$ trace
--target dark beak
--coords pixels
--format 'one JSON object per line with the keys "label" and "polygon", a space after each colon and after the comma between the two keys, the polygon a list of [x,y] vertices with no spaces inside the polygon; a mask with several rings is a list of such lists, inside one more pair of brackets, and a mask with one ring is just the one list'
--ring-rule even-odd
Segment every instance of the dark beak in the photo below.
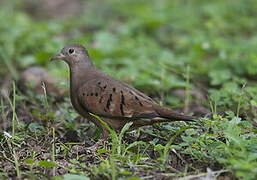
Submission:
{"label": "dark beak", "polygon": [[55,60],[64,60],[65,56],[64,54],[60,53],[52,57],[51,58],[50,60],[52,61]]}

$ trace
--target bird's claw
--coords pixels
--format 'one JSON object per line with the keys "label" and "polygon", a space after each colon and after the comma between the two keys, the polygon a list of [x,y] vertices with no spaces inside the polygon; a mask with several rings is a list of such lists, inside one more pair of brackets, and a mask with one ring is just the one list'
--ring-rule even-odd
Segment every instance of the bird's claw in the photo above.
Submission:
{"label": "bird's claw", "polygon": [[99,148],[100,145],[104,145],[106,143],[106,139],[99,139],[98,142],[97,142],[93,145],[89,147],[86,148],[86,153],[91,153],[91,154],[96,152]]}
{"label": "bird's claw", "polygon": [[91,154],[94,153],[98,150],[99,146],[99,144],[97,143],[92,146],[86,148],[86,150],[85,150],[87,154]]}

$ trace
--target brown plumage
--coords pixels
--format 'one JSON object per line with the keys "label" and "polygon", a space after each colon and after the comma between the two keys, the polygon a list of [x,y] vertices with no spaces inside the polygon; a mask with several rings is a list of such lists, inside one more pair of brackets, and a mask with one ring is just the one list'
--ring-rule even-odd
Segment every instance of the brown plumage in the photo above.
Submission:
{"label": "brown plumage", "polygon": [[181,121],[189,121],[194,119],[193,117],[181,115],[168,108],[160,106],[149,97],[143,93],[128,85],[120,81],[115,79],[99,70],[93,65],[85,48],[81,45],[76,44],[72,44],[64,47],[58,55],[51,59],[62,59],[68,63],[70,70],[70,91],[71,101],[74,107],[78,112],[79,114],[95,123],[98,127],[102,129],[104,138],[108,137],[108,131],[102,126],[100,122],[89,114],[90,112],[99,116],[112,128],[119,131],[128,122],[133,121],[133,127],[136,128],[141,126],[150,125],[158,122]]}

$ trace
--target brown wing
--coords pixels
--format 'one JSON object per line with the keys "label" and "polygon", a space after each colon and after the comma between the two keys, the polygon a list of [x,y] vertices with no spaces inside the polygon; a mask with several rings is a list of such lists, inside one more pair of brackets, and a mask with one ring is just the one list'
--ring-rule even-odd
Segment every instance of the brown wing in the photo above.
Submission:
{"label": "brown wing", "polygon": [[94,79],[90,81],[85,84],[79,89],[79,93],[78,95],[80,104],[88,111],[103,117],[127,119],[126,118],[132,119],[145,118],[152,118],[160,116],[155,111],[153,107],[156,103],[149,97],[137,90],[117,80],[105,78],[97,78],[99,79]]}

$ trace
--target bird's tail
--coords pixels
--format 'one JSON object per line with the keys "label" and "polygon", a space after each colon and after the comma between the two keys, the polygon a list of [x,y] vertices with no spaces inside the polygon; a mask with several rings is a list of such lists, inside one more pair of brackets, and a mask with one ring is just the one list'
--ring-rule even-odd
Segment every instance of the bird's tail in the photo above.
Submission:
{"label": "bird's tail", "polygon": [[164,118],[168,120],[169,121],[195,121],[196,119],[196,117],[183,115],[176,112],[168,108],[160,106],[156,106],[155,111],[159,114],[161,118]]}

